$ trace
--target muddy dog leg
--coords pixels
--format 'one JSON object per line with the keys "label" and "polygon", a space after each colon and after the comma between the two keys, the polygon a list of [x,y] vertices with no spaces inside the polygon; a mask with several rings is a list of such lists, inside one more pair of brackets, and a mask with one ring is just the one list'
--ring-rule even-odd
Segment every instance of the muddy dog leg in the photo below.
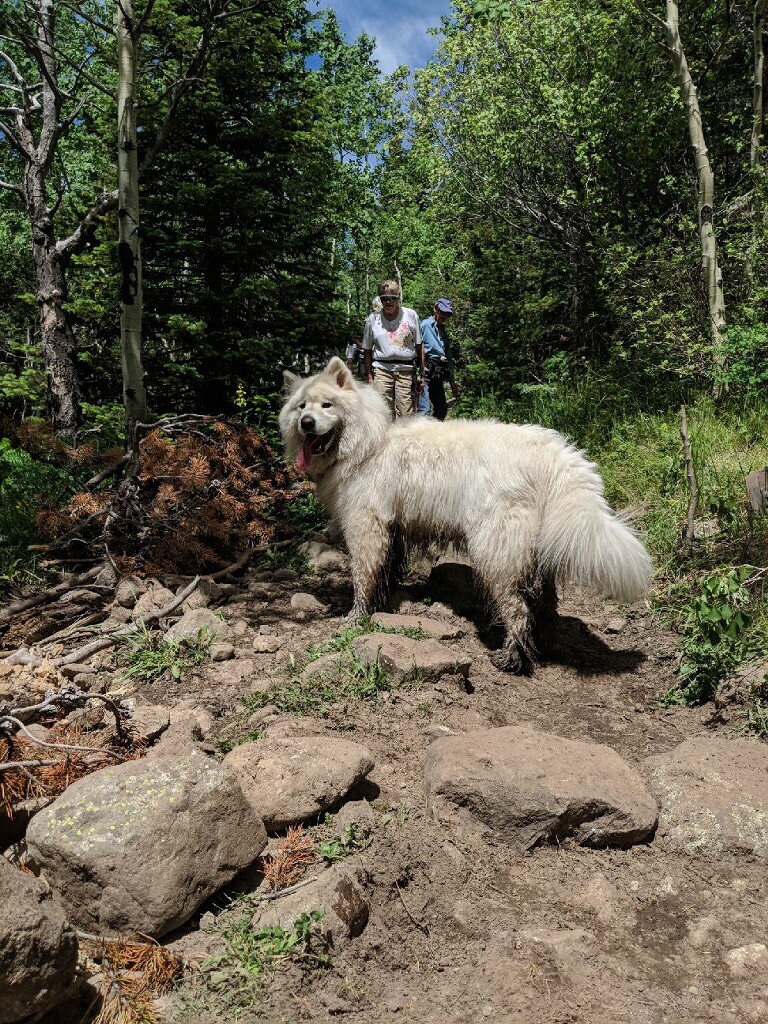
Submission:
{"label": "muddy dog leg", "polygon": [[558,616],[558,598],[556,586],[553,578],[537,568],[534,572],[526,588],[526,594],[527,602],[531,611],[532,623],[532,637],[535,650],[543,656],[555,641]]}
{"label": "muddy dog leg", "polygon": [[387,585],[384,577],[392,541],[392,533],[389,527],[374,516],[359,515],[350,527],[348,532],[345,528],[345,538],[351,554],[351,571],[353,587],[353,606],[347,618],[351,624],[358,622],[372,612],[374,602],[382,587]]}
{"label": "muddy dog leg", "polygon": [[531,617],[526,584],[532,578],[532,564],[534,556],[535,515],[523,507],[495,509],[468,538],[468,551],[473,563],[489,590],[501,619],[506,634],[503,648],[491,655],[491,660],[500,669],[522,675],[529,671],[536,654],[531,635]]}

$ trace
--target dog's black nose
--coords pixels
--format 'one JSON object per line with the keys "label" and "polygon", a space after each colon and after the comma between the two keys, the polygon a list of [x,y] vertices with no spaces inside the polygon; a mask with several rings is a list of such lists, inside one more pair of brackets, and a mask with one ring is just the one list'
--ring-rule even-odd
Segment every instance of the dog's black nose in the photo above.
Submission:
{"label": "dog's black nose", "polygon": [[315,426],[315,422],[314,417],[307,415],[301,417],[300,423],[301,429],[306,433],[314,432]]}

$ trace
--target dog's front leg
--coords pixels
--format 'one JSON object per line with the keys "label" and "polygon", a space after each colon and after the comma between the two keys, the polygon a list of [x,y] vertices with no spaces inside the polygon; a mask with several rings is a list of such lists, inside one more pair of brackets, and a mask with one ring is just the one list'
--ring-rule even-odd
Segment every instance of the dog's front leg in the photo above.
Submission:
{"label": "dog's front leg", "polygon": [[353,535],[345,535],[351,555],[351,570],[353,586],[353,606],[347,618],[351,625],[370,615],[374,608],[374,600],[383,583],[382,577],[387,561],[388,552],[392,541],[390,529],[376,517],[359,517],[352,526]]}

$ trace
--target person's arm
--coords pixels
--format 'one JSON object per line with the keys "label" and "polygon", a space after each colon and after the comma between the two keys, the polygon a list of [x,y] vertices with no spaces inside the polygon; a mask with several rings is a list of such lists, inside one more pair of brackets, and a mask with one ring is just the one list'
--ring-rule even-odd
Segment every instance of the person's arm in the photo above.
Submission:
{"label": "person's arm", "polygon": [[373,383],[372,350],[370,349],[364,349],[364,364],[366,377],[369,383]]}

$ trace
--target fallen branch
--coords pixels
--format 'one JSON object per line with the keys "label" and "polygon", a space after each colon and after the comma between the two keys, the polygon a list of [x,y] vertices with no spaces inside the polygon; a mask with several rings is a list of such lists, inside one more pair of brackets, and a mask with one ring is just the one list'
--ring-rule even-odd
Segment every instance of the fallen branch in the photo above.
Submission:
{"label": "fallen branch", "polygon": [[407,906],[403,897],[400,887],[396,881],[393,883],[404,909],[412,922],[425,936],[430,937],[429,928],[417,920]]}
{"label": "fallen branch", "polygon": [[5,621],[22,612],[45,603],[52,601],[71,590],[76,589],[96,577],[104,566],[100,564],[93,567],[85,573],[39,593],[31,597],[13,603],[0,610],[0,621]]}
{"label": "fallen branch", "polygon": [[[196,576],[177,596],[162,609],[146,615],[132,623],[84,646],[66,655],[50,660],[52,666],[58,668],[71,664],[84,662],[93,655],[114,645],[119,639],[136,631],[139,621],[147,626],[171,614],[198,586],[201,576]],[[25,646],[5,658],[2,663],[14,665],[30,665],[38,668],[44,660],[39,656],[32,654]]]}
{"label": "fallen branch", "polygon": [[129,462],[130,456],[126,454],[115,464],[106,468],[84,483],[84,490],[90,490],[97,486],[105,480],[114,475],[125,465]]}
{"label": "fallen branch", "polygon": [[52,749],[68,751],[77,751],[114,757],[124,762],[127,758],[120,753],[103,748],[97,748],[80,745],[65,744],[42,740],[29,732],[23,722],[14,716],[0,713],[0,730],[6,722],[16,726],[16,731],[22,733],[26,738],[34,743],[47,749]]}
{"label": "fallen branch", "polygon": [[314,876],[277,891],[264,893],[259,895],[259,899],[263,901],[273,900],[289,894],[317,880],[318,876]]}

